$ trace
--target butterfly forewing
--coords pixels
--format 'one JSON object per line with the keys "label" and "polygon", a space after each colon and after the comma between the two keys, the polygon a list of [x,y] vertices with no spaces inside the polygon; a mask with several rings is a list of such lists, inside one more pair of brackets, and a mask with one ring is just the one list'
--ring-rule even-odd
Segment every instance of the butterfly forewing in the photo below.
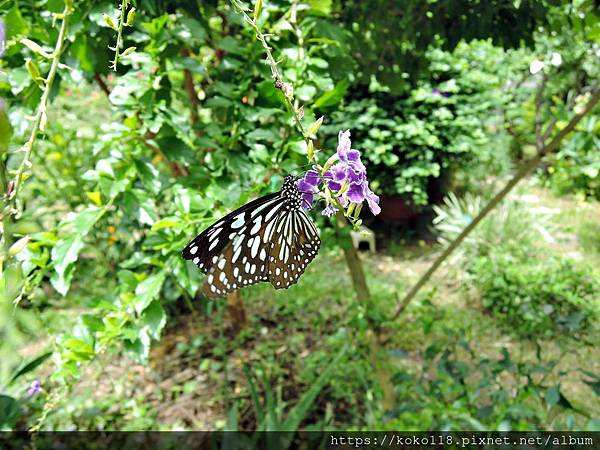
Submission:
{"label": "butterfly forewing", "polygon": [[217,263],[226,246],[238,235],[242,234],[247,231],[245,226],[251,219],[262,211],[271,208],[282,201],[278,193],[273,193],[255,200],[230,213],[202,232],[185,247],[182,253],[184,259],[192,260],[204,273],[208,273],[212,267]]}
{"label": "butterfly forewing", "polygon": [[301,196],[292,177],[286,177],[281,191],[255,200],[245,205],[221,219],[197,236],[183,251],[183,257],[191,260],[208,276],[202,291],[209,297],[217,297],[261,281],[270,281],[276,289],[286,288],[295,283],[318,252],[320,241],[317,230],[311,220],[301,208]]}

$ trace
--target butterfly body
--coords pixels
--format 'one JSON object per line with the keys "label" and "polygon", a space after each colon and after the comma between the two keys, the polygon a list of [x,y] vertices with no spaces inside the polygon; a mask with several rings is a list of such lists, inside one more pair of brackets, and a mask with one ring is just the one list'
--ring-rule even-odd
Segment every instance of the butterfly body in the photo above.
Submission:
{"label": "butterfly body", "polygon": [[227,215],[203,231],[185,247],[182,253],[183,258],[193,261],[207,276],[203,289],[204,294],[210,297],[219,297],[242,287],[269,280],[276,289],[286,288],[296,283],[308,265],[317,254],[320,246],[320,240],[317,229],[302,208],[302,197],[293,177],[289,176],[284,179],[281,190],[252,201]]}

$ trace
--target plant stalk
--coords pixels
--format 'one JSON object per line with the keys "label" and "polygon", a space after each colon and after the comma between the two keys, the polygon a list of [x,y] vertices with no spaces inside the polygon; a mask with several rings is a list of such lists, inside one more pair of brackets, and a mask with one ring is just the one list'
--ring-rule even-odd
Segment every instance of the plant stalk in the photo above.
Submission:
{"label": "plant stalk", "polygon": [[[369,322],[369,328],[366,333],[367,342],[369,350],[369,358],[374,369],[376,377],[383,393],[382,403],[385,410],[389,410],[394,406],[395,400],[393,386],[391,382],[391,375],[388,368],[384,362],[385,358],[381,354],[383,350],[379,343],[377,332]],[[366,309],[370,308],[371,300],[371,295],[366,281],[366,277],[356,249],[351,243],[343,249],[346,261],[357,298],[358,302]],[[339,230],[345,226],[346,222],[344,214],[340,211],[336,215],[336,227],[339,237]]]}
{"label": "plant stalk", "polygon": [[45,87],[35,116],[33,125],[29,139],[25,144],[22,149],[25,153],[24,158],[18,168],[14,183],[14,190],[9,194],[8,201],[9,211],[3,211],[3,214],[12,214],[22,182],[23,175],[26,167],[30,165],[30,160],[34,144],[38,134],[41,129],[42,119],[46,120],[46,111],[49,98],[53,83],[60,65],[60,59],[65,43],[68,25],[68,18],[72,11],[71,7],[67,4],[64,9],[62,15],[62,21],[54,51],[51,66],[45,81]]}

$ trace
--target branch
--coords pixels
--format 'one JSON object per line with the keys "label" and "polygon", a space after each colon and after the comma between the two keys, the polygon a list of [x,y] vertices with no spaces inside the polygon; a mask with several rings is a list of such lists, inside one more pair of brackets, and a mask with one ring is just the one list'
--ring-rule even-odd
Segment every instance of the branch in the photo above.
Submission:
{"label": "branch", "polygon": [[544,140],[542,132],[542,117],[543,95],[547,79],[547,76],[544,72],[537,90],[535,102],[535,143],[536,149],[539,153],[543,148],[544,144]]}
{"label": "branch", "polygon": [[513,188],[519,181],[536,168],[543,158],[550,153],[554,152],[560,144],[582,119],[600,100],[600,90],[596,85],[593,90],[593,94],[591,98],[582,110],[574,116],[566,126],[553,138],[551,142],[540,149],[535,157],[528,161],[506,185],[501,191],[497,193],[475,218],[450,244],[432,264],[400,302],[390,321],[396,320],[406,308],[419,291],[427,282],[433,274],[449,256],[464,240],[475,228],[497,205]]}
{"label": "branch", "polygon": [[[184,77],[183,84],[184,89],[189,100],[191,105],[190,109],[191,111],[191,121],[194,128],[198,135],[198,130],[195,128],[199,121],[198,106],[199,108],[199,100],[195,88],[192,74],[189,69],[184,69],[183,72]],[[189,49],[185,48],[182,51],[182,55],[185,57],[189,57],[190,55]]]}
{"label": "branch", "polygon": [[110,89],[100,74],[101,73],[95,72],[94,74],[94,78],[96,82],[107,97],[109,97],[111,92]]}
{"label": "branch", "polygon": [[246,8],[236,0],[230,0],[234,7],[243,15],[244,19],[252,28],[256,34],[256,37],[263,47],[266,54],[266,63],[270,66],[273,79],[277,88],[281,89],[284,94],[284,102],[287,108],[293,113],[297,129],[307,142],[310,140],[310,135],[304,128],[302,121],[302,117],[303,113],[301,108],[296,109],[293,105],[294,101],[293,90],[291,83],[286,83],[281,74],[278,67],[278,63],[274,58],[265,36],[260,30],[255,20],[246,13]]}

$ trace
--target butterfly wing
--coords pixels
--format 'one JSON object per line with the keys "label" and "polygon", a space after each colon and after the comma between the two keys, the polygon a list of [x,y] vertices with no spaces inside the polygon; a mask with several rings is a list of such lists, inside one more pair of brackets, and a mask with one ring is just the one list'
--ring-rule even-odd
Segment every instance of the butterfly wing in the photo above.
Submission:
{"label": "butterfly wing", "polygon": [[202,291],[209,297],[219,297],[242,287],[269,280],[276,289],[286,288],[295,283],[318,252],[320,241],[317,229],[301,207],[301,196],[292,177],[286,177],[281,191],[262,197],[247,204],[229,214],[202,232],[185,247],[182,254],[185,259],[191,260],[208,276]]}
{"label": "butterfly wing", "polygon": [[282,201],[278,193],[273,193],[254,200],[227,215],[206,229],[195,238],[183,249],[182,254],[184,259],[191,260],[199,267],[202,272],[208,273],[212,267],[217,263],[226,246],[238,235],[244,232],[246,224],[261,212],[278,206]]}
{"label": "butterfly wing", "polygon": [[317,229],[309,217],[301,208],[288,214],[282,214],[278,221],[271,239],[269,256],[268,277],[275,289],[286,289],[297,282],[299,278],[304,272],[307,266],[316,256],[320,247],[320,240]]}

